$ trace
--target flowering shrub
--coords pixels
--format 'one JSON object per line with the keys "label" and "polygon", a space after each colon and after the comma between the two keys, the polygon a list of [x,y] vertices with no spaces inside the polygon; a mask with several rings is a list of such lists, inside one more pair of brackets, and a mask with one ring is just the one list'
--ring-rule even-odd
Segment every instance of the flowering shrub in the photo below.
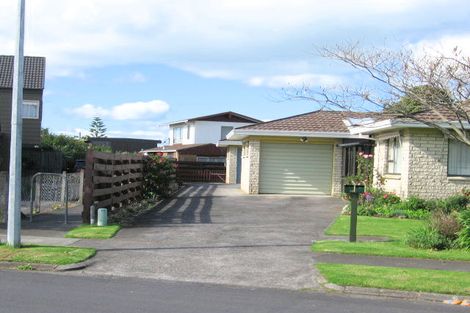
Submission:
{"label": "flowering shrub", "polygon": [[144,160],[144,173],[143,192],[144,198],[149,199],[154,199],[158,197],[167,197],[170,195],[176,180],[175,177],[175,169],[171,161],[164,157],[157,155],[145,157]]}
{"label": "flowering shrub", "polygon": [[367,191],[372,188],[373,178],[373,154],[367,154],[363,152],[358,152],[356,160],[357,169],[357,173],[358,174],[346,177],[348,184],[357,185],[364,185]]}

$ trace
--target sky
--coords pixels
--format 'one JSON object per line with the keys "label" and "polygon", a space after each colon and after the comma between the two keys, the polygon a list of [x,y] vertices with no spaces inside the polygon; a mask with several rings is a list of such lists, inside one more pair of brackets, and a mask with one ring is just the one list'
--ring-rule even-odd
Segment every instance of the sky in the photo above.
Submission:
{"label": "sky", "polygon": [[[54,132],[72,135],[86,135],[92,118],[99,115],[106,124],[108,137],[167,139],[167,123],[187,118],[227,111],[233,111],[263,120],[275,119],[315,110],[319,106],[309,101],[286,101],[282,91],[288,88],[307,86],[314,88],[353,84],[362,79],[353,69],[321,57],[316,52],[318,48],[356,42],[366,47],[377,47],[446,50],[457,46],[467,53],[470,49],[470,3],[466,0],[331,0],[327,1],[311,0],[89,0],[26,0],[26,22],[25,55],[46,56],[47,64],[42,126]],[[0,1],[0,54],[14,54],[17,9],[16,1]]]}

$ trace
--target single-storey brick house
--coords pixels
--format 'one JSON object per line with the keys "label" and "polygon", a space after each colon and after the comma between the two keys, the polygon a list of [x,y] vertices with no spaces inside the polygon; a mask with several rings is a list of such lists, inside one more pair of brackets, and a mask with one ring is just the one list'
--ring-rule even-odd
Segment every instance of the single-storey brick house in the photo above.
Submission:
{"label": "single-storey brick house", "polygon": [[[438,130],[416,121],[408,119],[388,117],[381,117],[376,121],[351,128],[351,133],[356,134],[369,135],[375,142],[375,156],[374,160],[375,182],[381,180],[385,189],[394,192],[402,197],[418,196],[424,198],[435,198],[446,197],[459,192],[464,188],[470,188],[470,146],[458,141],[450,139]],[[439,116],[430,112],[418,113],[417,119],[428,122],[438,122],[441,127],[449,127],[451,122],[456,120],[455,115],[450,112],[442,111]],[[441,116],[445,116],[445,122]]]}
{"label": "single-storey brick house", "polygon": [[[384,189],[395,192],[402,197],[417,196],[425,198],[438,198],[453,194],[464,188],[470,188],[470,147],[464,144],[445,137],[441,132],[422,123],[378,114],[318,110],[309,113],[235,129],[227,136],[228,140],[219,144],[227,147],[227,183],[236,183],[236,173],[240,173],[241,190],[251,194],[266,193],[329,195],[340,195],[344,181],[343,178],[351,174],[351,164],[355,163],[354,157],[357,151],[369,151],[374,146],[374,161],[375,183],[381,182]],[[429,113],[421,113],[420,117],[430,121],[436,120],[436,116]],[[237,156],[241,151],[241,162],[237,162]],[[452,115],[445,117],[451,121]]]}
{"label": "single-storey brick house", "polygon": [[366,147],[369,135],[351,134],[343,120],[348,119],[362,119],[371,115],[366,113],[327,111],[322,110],[234,129],[228,136],[228,140],[219,142],[219,146],[224,146],[228,147],[226,164],[227,168],[226,183],[236,183],[238,179],[241,184],[241,189],[250,194],[266,193],[271,194],[300,194],[323,195],[340,195],[342,187],[342,178],[345,174],[346,164],[342,164],[346,157],[342,155],[348,151],[342,147],[357,146]]}

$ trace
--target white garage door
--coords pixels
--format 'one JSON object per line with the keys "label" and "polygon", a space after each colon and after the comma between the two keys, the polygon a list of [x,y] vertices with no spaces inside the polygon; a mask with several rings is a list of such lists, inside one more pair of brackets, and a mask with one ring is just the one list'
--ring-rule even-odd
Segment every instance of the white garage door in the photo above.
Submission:
{"label": "white garage door", "polygon": [[333,145],[323,144],[292,144],[270,143],[261,143],[260,162],[259,193],[295,194],[330,195],[332,186]]}

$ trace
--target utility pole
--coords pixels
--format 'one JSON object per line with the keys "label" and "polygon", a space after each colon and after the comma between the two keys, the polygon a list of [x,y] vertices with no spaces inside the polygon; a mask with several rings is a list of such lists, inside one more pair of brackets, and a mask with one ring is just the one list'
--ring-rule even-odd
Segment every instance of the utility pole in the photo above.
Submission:
{"label": "utility pole", "polygon": [[24,31],[25,9],[25,0],[18,0],[18,14],[17,37],[17,43],[14,61],[14,73],[12,93],[11,139],[10,154],[10,170],[9,197],[8,212],[7,245],[14,247],[20,247],[21,243],[21,177],[22,155],[22,114],[23,98],[24,76]]}

